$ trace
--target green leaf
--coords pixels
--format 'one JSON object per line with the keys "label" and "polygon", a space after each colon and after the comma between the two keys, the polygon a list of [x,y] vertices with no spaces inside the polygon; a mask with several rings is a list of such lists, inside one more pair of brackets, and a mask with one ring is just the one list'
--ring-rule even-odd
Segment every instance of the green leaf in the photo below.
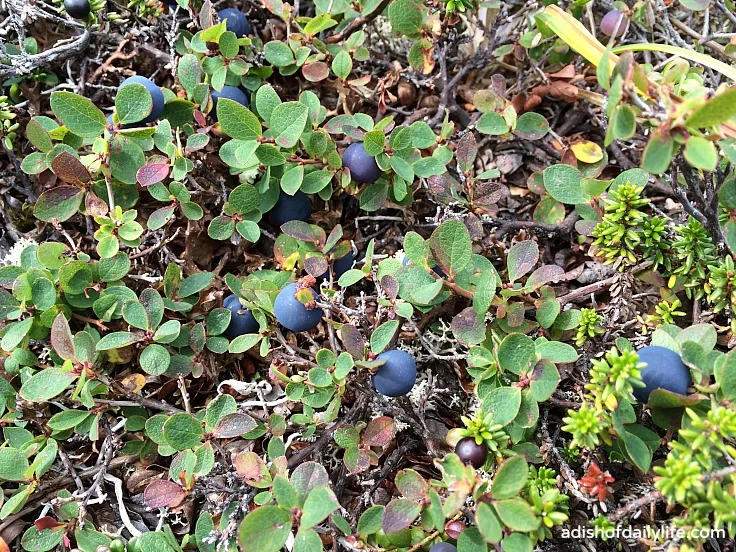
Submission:
{"label": "green leaf", "polygon": [[382,324],[371,334],[370,343],[372,352],[376,354],[383,352],[384,350],[392,340],[398,329],[400,324],[399,320],[391,320]]}
{"label": "green leaf", "polygon": [[88,418],[91,414],[87,411],[77,410],[66,410],[53,415],[48,422],[48,426],[55,431],[61,431],[72,428],[79,424]]}
{"label": "green leaf", "polygon": [[476,511],[476,524],[479,531],[485,541],[495,544],[500,542],[503,534],[502,531],[502,527],[496,515],[488,504],[482,502],[478,504]]}
{"label": "green leaf", "polygon": [[312,490],[307,497],[303,507],[302,517],[300,521],[300,528],[311,528],[326,519],[329,515],[340,507],[333,491],[328,487],[319,487]]}
{"label": "green leaf", "polygon": [[292,196],[300,189],[304,176],[304,165],[297,165],[286,171],[282,177],[280,182],[281,188],[285,193]]}
{"label": "green leaf", "polygon": [[200,443],[204,434],[202,423],[189,414],[185,413],[177,413],[168,418],[163,426],[163,437],[168,445],[178,451],[192,448]]}
{"label": "green leaf", "polygon": [[515,419],[519,411],[521,404],[521,392],[520,388],[512,387],[500,387],[492,390],[483,400],[482,403],[484,411],[492,415],[493,423],[499,424],[505,426]]}
{"label": "green leaf", "polygon": [[231,353],[242,353],[250,349],[260,341],[261,337],[259,334],[244,334],[233,339],[230,343],[228,350]]}
{"label": "green leaf", "polygon": [[497,355],[500,368],[518,375],[528,372],[536,353],[534,341],[529,337],[523,334],[513,333],[506,336],[501,343],[498,349]]}
{"label": "green leaf", "polygon": [[145,165],[145,155],[139,144],[130,138],[121,135],[117,135],[110,141],[110,170],[113,177],[126,184],[137,184],[137,171]]}
{"label": "green leaf", "polygon": [[268,62],[277,67],[284,67],[292,64],[295,62],[293,53],[289,46],[283,42],[279,41],[269,41],[263,47],[263,54]]}
{"label": "green leaf", "polygon": [[72,382],[76,378],[69,372],[64,372],[58,368],[47,368],[35,374],[22,385],[19,394],[25,399],[34,402],[42,402],[47,401],[63,392]]}
{"label": "green leaf", "polygon": [[142,338],[139,335],[131,332],[114,332],[105,336],[97,343],[96,348],[99,351],[116,349],[124,347],[136,342]]}
{"label": "green leaf", "polygon": [[62,91],[56,91],[51,94],[50,104],[53,112],[69,131],[83,138],[100,136],[104,131],[107,125],[107,121],[103,113],[91,100],[70,92]]}
{"label": "green leaf", "polygon": [[307,106],[300,102],[293,101],[280,104],[273,109],[270,119],[270,128],[277,145],[286,148],[290,148],[297,144],[305,128],[307,121],[309,110]]}
{"label": "green leaf", "polygon": [[377,533],[381,528],[385,507],[381,505],[376,505],[367,509],[361,516],[358,522],[357,531],[361,536],[368,536]]}
{"label": "green leaf", "polygon": [[523,456],[515,456],[504,461],[499,468],[493,480],[491,489],[491,493],[494,499],[503,499],[512,498],[518,495],[521,490],[525,487],[528,476],[529,467]]}
{"label": "green leaf", "polygon": [[132,83],[121,88],[116,94],[115,99],[116,112],[121,124],[135,123],[141,121],[150,115],[153,107],[151,94],[142,84]]}
{"label": "green leaf", "polygon": [[26,479],[24,475],[29,466],[26,456],[20,451],[13,448],[5,447],[0,449],[0,479],[11,481],[22,481]]}
{"label": "green leaf", "polygon": [[675,153],[675,142],[671,137],[662,135],[654,135],[649,141],[644,151],[642,161],[642,168],[654,174],[662,174],[668,169]]}
{"label": "green leaf", "polygon": [[34,319],[30,317],[18,322],[14,322],[8,325],[4,335],[0,343],[0,347],[6,352],[10,352],[18,346],[24,339],[30,330]]}
{"label": "green leaf", "polygon": [[700,136],[692,136],[687,140],[683,154],[689,164],[697,168],[707,171],[714,171],[718,162],[718,153],[714,143]]}
{"label": "green leaf", "polygon": [[458,538],[457,543],[457,548],[458,552],[487,552],[488,548],[480,532],[477,527],[473,527],[471,526],[463,531]]}
{"label": "green leaf", "polygon": [[421,9],[422,5],[414,0],[395,0],[389,4],[388,15],[393,31],[399,34],[410,36],[416,35],[419,31],[423,22],[423,17]]}
{"label": "green leaf", "polygon": [[517,531],[526,532],[530,532],[536,530],[540,525],[540,520],[535,516],[534,512],[529,504],[523,500],[517,499],[502,500],[493,503],[497,513],[505,525]]}
{"label": "green leaf", "polygon": [[39,529],[33,524],[26,530],[21,539],[22,548],[27,552],[47,552],[58,546],[62,539],[65,533],[65,525],[59,524],[62,526]]}
{"label": "green leaf", "polygon": [[488,113],[483,113],[476,123],[477,130],[483,134],[492,135],[499,135],[506,134],[509,130],[506,120],[499,114],[495,112],[486,112]]}
{"label": "green leaf", "polygon": [[201,272],[192,275],[183,280],[180,286],[178,295],[181,297],[188,297],[199,293],[210,286],[215,277],[214,272]]}
{"label": "green leaf", "polygon": [[582,174],[575,168],[565,164],[558,164],[549,167],[543,171],[543,179],[544,187],[551,196],[558,201],[565,204],[581,204],[588,203],[588,199],[583,193],[581,188]]}
{"label": "green leaf", "polygon": [[385,133],[381,130],[374,130],[365,134],[363,143],[365,151],[368,155],[375,157],[382,153],[383,151],[385,139]]}
{"label": "green leaf", "polygon": [[220,98],[217,103],[217,113],[220,126],[227,135],[238,140],[254,141],[262,136],[262,128],[258,119],[249,109],[234,101],[226,98]]}
{"label": "green leaf", "polygon": [[291,531],[292,524],[290,512],[284,510],[275,506],[261,506],[248,514],[241,523],[238,532],[238,541],[243,552],[279,552],[284,545]]}
{"label": "green leaf", "polygon": [[168,370],[171,359],[169,352],[162,345],[156,344],[150,344],[142,351],[139,359],[139,363],[142,369],[147,373],[151,375],[162,375]]}
{"label": "green leaf", "polygon": [[255,105],[258,113],[268,125],[270,123],[270,117],[275,107],[281,104],[281,99],[270,84],[265,84],[258,89],[255,95]]}
{"label": "green leaf", "polygon": [[349,53],[344,50],[340,50],[333,60],[332,65],[332,72],[338,77],[344,80],[349,76],[352,70],[353,63]]}
{"label": "green leaf", "polygon": [[177,67],[177,75],[182,85],[188,94],[192,94],[195,86],[201,82],[202,69],[196,56],[190,53],[184,55],[179,59]]}
{"label": "green leaf", "polygon": [[709,100],[702,106],[693,110],[685,122],[686,126],[693,128],[704,128],[718,125],[727,121],[736,114],[736,87],[732,86]]}
{"label": "green leaf", "polygon": [[469,232],[463,223],[457,220],[451,220],[443,223],[433,232],[429,240],[429,244],[432,254],[440,267],[447,274],[452,277],[465,268],[471,262],[472,252],[472,244]]}
{"label": "green leaf", "polygon": [[578,359],[578,354],[575,348],[568,344],[557,341],[537,341],[535,345],[536,352],[540,357],[545,358],[557,363],[562,363],[573,362]]}
{"label": "green leaf", "polygon": [[545,117],[540,114],[533,112],[529,112],[522,114],[518,119],[514,131],[515,134],[527,140],[536,140],[545,136],[549,130],[549,124]]}

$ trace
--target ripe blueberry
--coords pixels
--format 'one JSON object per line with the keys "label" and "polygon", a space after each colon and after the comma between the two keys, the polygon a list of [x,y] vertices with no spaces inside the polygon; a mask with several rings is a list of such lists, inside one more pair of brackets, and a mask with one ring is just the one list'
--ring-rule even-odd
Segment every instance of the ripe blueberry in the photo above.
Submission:
{"label": "ripe blueberry", "polygon": [[311,215],[312,209],[312,205],[310,197],[301,191],[297,191],[293,196],[281,192],[278,200],[274,206],[269,212],[269,218],[274,225],[279,227],[285,223],[294,220],[307,221]]}
{"label": "ripe blueberry", "polygon": [[410,392],[413,387],[416,380],[417,372],[415,359],[407,352],[395,349],[384,352],[378,355],[378,358],[386,361],[372,377],[372,382],[374,389],[385,396],[396,397],[404,395]]}
{"label": "ripe blueberry", "polygon": [[439,542],[430,547],[429,552],[457,552],[457,548],[450,543],[444,542]]}
{"label": "ripe blueberry", "polygon": [[478,469],[484,465],[488,455],[488,450],[485,444],[477,444],[474,437],[465,437],[458,442],[455,449],[455,452],[464,463],[472,465],[474,468]]}
{"label": "ripe blueberry", "polygon": [[350,169],[352,179],[360,183],[373,183],[383,174],[382,170],[378,167],[375,158],[367,154],[365,151],[363,143],[353,143],[344,151],[342,160],[344,166]]}
{"label": "ripe blueberry", "polygon": [[211,90],[212,108],[209,114],[216,119],[217,116],[216,111],[217,103],[219,98],[224,98],[232,100],[246,107],[249,107],[249,99],[246,93],[237,87],[225,85],[221,91]]}
{"label": "ripe blueberry", "polygon": [[659,346],[648,346],[638,350],[639,360],[648,365],[641,371],[641,377],[647,387],[638,387],[634,389],[633,394],[640,402],[647,402],[651,392],[657,389],[662,389],[683,395],[687,395],[687,389],[691,383],[691,376],[688,368],[677,353],[667,348]]}
{"label": "ripe blueberry", "polygon": [[602,19],[600,25],[600,29],[603,34],[610,37],[616,33],[616,37],[622,36],[626,30],[628,22],[628,17],[623,11],[617,10],[611,10]]}
{"label": "ripe blueberry", "polygon": [[159,118],[163,111],[165,101],[164,96],[159,87],[149,79],[138,75],[134,75],[124,80],[120,85],[119,90],[129,84],[140,84],[144,86],[151,95],[152,101],[152,109],[150,114],[138,124],[146,124],[154,121]]}
{"label": "ripe blueberry", "polygon": [[[296,332],[302,332],[310,330],[318,325],[322,316],[322,310],[317,307],[310,310],[296,297],[297,287],[295,283],[292,283],[283,288],[277,297],[274,303],[274,314],[277,320],[281,325],[290,330]],[[313,298],[317,299],[315,292],[310,288]]]}
{"label": "ripe blueberry", "polygon": [[64,0],[64,7],[69,16],[75,19],[83,19],[87,17],[91,12],[91,8],[89,0]]}
{"label": "ripe blueberry", "polygon": [[245,37],[250,34],[251,28],[249,23],[244,13],[234,8],[227,8],[218,12],[218,16],[221,22],[225,21],[227,30],[232,32],[239,38]]}
{"label": "ripe blueberry", "polygon": [[[332,262],[333,272],[333,280],[337,280],[346,272],[351,269],[355,260],[355,255],[352,250],[348,254]],[[320,283],[329,278],[329,270],[317,278],[319,284]]]}
{"label": "ripe blueberry", "polygon": [[229,295],[223,302],[223,307],[231,311],[231,319],[228,327],[225,333],[226,337],[234,338],[244,334],[257,333],[259,329],[259,325],[251,312],[243,307],[239,299],[236,295]]}

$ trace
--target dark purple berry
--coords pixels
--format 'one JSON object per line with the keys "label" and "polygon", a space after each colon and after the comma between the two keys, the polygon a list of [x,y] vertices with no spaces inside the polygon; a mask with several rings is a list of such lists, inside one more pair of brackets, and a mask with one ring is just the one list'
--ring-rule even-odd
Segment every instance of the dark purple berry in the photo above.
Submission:
{"label": "dark purple berry", "polygon": [[268,213],[272,224],[279,227],[285,223],[293,220],[308,221],[312,211],[312,204],[309,196],[298,190],[292,197],[281,190],[279,198],[275,205]]}
{"label": "dark purple berry", "polygon": [[457,552],[457,548],[450,543],[444,542],[439,542],[430,547],[429,552]]}
{"label": "dark purple berry", "polygon": [[375,158],[366,153],[364,147],[363,143],[353,143],[344,151],[342,160],[343,165],[349,169],[352,179],[360,183],[373,183],[380,178],[383,173],[377,164]]}
{"label": "dark purple berry", "polygon": [[221,91],[211,90],[212,107],[210,114],[216,121],[217,117],[217,113],[216,111],[217,103],[219,98],[224,98],[232,100],[246,107],[249,107],[249,100],[248,96],[244,91],[237,87],[225,85]]}
{"label": "dark purple berry", "polygon": [[69,16],[75,19],[85,19],[91,12],[91,8],[89,0],[64,0],[64,7]]}
{"label": "dark purple berry", "polygon": [[662,389],[686,396],[688,388],[691,384],[691,373],[678,354],[670,349],[659,346],[648,346],[638,350],[639,360],[648,365],[641,371],[641,377],[647,387],[634,387],[633,395],[641,402],[647,402],[651,392],[657,389]]}
{"label": "dark purple berry", "polygon": [[223,307],[231,311],[231,318],[230,323],[225,333],[227,337],[232,338],[251,333],[257,333],[259,329],[259,325],[251,312],[243,307],[239,298],[235,295],[229,295],[223,302]]}
{"label": "dark purple berry", "polygon": [[485,444],[483,443],[479,445],[476,442],[474,437],[465,437],[458,442],[455,449],[455,452],[464,463],[472,465],[474,468],[478,469],[484,465],[488,455],[488,450]]}
{"label": "dark purple berry", "polygon": [[155,121],[163,113],[165,101],[164,96],[160,88],[148,78],[138,75],[134,75],[124,80],[120,85],[119,90],[129,84],[139,84],[144,86],[150,94],[152,99],[152,109],[150,114],[137,124],[146,124]]}
{"label": "dark purple berry", "polygon": [[221,22],[225,21],[227,30],[234,33],[239,39],[250,35],[251,27],[244,13],[234,8],[227,8],[218,12],[218,16]]}
{"label": "dark purple berry", "polygon": [[378,355],[378,359],[386,360],[385,362],[372,377],[372,382],[374,389],[385,396],[394,397],[405,395],[410,392],[414,385],[417,375],[416,361],[410,354],[402,350],[395,349],[384,352]]}
{"label": "dark purple berry", "polygon": [[600,24],[600,29],[603,34],[610,37],[614,35],[614,31],[616,37],[622,36],[626,30],[628,22],[628,18],[624,11],[617,10],[612,10],[603,17]]}
{"label": "dark purple berry", "polygon": [[[277,320],[281,325],[290,330],[296,332],[302,332],[310,330],[318,325],[322,317],[322,310],[317,307],[309,309],[296,297],[297,287],[295,283],[292,283],[283,288],[277,297],[274,303],[274,314]],[[310,287],[309,290],[315,300],[317,295]]]}

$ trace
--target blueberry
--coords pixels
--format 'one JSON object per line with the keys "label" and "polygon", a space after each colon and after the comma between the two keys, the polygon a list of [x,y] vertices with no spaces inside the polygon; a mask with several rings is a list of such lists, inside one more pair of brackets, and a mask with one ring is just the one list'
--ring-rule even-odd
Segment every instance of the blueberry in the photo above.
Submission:
{"label": "blueberry", "polygon": [[230,323],[225,333],[228,338],[234,338],[244,334],[257,333],[259,330],[259,325],[251,312],[243,307],[239,299],[236,295],[229,295],[223,302],[223,307],[231,311],[231,318]]}
{"label": "blueberry", "polygon": [[[344,256],[332,262],[333,272],[333,280],[336,280],[345,273],[352,268],[355,259],[355,255],[352,250]],[[328,279],[329,277],[329,270],[317,278],[318,283]]]}
{"label": "blueberry", "polygon": [[363,143],[353,143],[347,148],[343,154],[342,160],[344,166],[350,169],[352,179],[360,183],[373,183],[383,174],[382,170],[378,167],[375,158],[367,154],[365,151]]}
{"label": "blueberry", "polygon": [[227,8],[218,12],[218,16],[221,22],[226,20],[226,29],[234,33],[239,38],[245,37],[250,34],[251,28],[249,23],[244,13],[234,8]]}
{"label": "blueberry", "polygon": [[634,389],[633,394],[640,402],[647,402],[651,392],[657,389],[664,389],[685,396],[691,383],[691,376],[688,368],[677,353],[667,348],[659,346],[648,346],[638,350],[639,360],[648,365],[641,371],[641,377],[647,387],[638,387]]}
{"label": "blueberry", "polygon": [[279,227],[285,223],[293,220],[308,221],[312,211],[312,205],[311,200],[308,195],[298,190],[293,196],[281,192],[278,200],[274,206],[269,212],[269,218],[274,225]]}
{"label": "blueberry", "polygon": [[457,552],[457,548],[450,543],[444,542],[439,542],[430,547],[429,552]]}
{"label": "blueberry", "polygon": [[[274,304],[274,314],[277,320],[281,325],[290,330],[296,332],[302,332],[310,330],[318,325],[322,316],[322,310],[316,307],[310,310],[296,297],[297,289],[296,284],[292,283],[283,288],[277,297]],[[313,297],[316,299],[316,293],[310,288]]]}
{"label": "blueberry", "polygon": [[417,372],[415,359],[407,352],[395,349],[384,352],[378,355],[378,358],[386,361],[372,377],[373,388],[380,393],[386,396],[392,397],[396,397],[404,395],[410,392],[413,387],[416,380]]}
{"label": "blueberry", "polygon": [[246,107],[249,107],[249,100],[248,96],[244,91],[237,87],[225,85],[221,91],[211,90],[212,108],[209,114],[216,120],[217,116],[216,107],[219,98],[224,98],[232,100]]}
{"label": "blueberry", "polygon": [[489,451],[484,443],[478,445],[476,442],[474,437],[465,437],[458,442],[455,449],[455,452],[464,463],[472,465],[474,468],[478,469],[484,465]]}
{"label": "blueberry", "polygon": [[622,36],[625,32],[627,27],[628,19],[627,15],[623,11],[617,10],[611,10],[602,19],[600,25],[600,29],[603,34],[610,37],[616,32],[616,37]]}
{"label": "blueberry", "polygon": [[118,90],[129,84],[141,84],[148,90],[152,98],[152,109],[150,114],[144,119],[136,124],[146,124],[154,121],[159,118],[163,111],[165,100],[160,88],[148,78],[137,75],[124,79]]}
{"label": "blueberry", "polygon": [[91,8],[89,0],[64,0],[64,7],[69,16],[75,19],[85,19],[91,12]]}

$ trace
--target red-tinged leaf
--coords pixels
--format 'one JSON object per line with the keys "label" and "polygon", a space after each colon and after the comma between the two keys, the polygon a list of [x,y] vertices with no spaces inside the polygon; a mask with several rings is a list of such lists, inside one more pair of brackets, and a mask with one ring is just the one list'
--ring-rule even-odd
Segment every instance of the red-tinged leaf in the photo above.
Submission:
{"label": "red-tinged leaf", "polygon": [[473,132],[467,132],[458,142],[456,152],[455,154],[459,169],[464,172],[467,172],[471,170],[478,151],[477,143]]}
{"label": "red-tinged leaf", "polygon": [[302,68],[302,72],[305,78],[311,82],[318,82],[328,78],[330,70],[328,65],[321,61],[305,64]]}
{"label": "red-tinged leaf", "polygon": [[371,80],[371,75],[366,75],[349,81],[349,84],[353,86],[366,86]]}
{"label": "red-tinged leaf", "polygon": [[305,269],[308,273],[316,278],[324,274],[329,270],[329,266],[327,262],[324,257],[320,256],[314,256],[306,259],[304,265]]}
{"label": "red-tinged leaf", "polygon": [[46,516],[38,519],[34,521],[34,525],[38,531],[43,531],[49,529],[53,529],[61,527],[65,525],[52,517]]}
{"label": "red-tinged leaf", "polygon": [[393,419],[387,416],[383,416],[370,421],[368,425],[365,429],[362,436],[363,443],[368,446],[372,446],[381,447],[386,446],[391,443],[395,436],[397,431],[395,423]]}
{"label": "red-tinged leaf", "polygon": [[350,473],[353,474],[363,473],[369,469],[371,464],[368,452],[364,449],[357,446],[349,446],[344,453],[343,460]]}
{"label": "red-tinged leaf", "polygon": [[177,483],[167,480],[155,480],[147,486],[144,492],[144,502],[147,507],[152,508],[174,507],[179,505],[186,495],[185,490]]}
{"label": "red-tinged leaf", "polygon": [[394,277],[390,275],[384,275],[381,279],[380,283],[381,287],[387,296],[390,300],[394,300],[398,295],[399,289],[399,285],[398,280]]}
{"label": "red-tinged leaf", "polygon": [[256,454],[249,451],[240,453],[236,457],[234,463],[237,473],[242,476],[245,482],[249,485],[258,488],[264,488],[270,486],[271,482],[271,477],[265,462]]}
{"label": "red-tinged leaf", "polygon": [[85,199],[85,209],[87,213],[92,216],[104,216],[109,212],[109,208],[106,202],[90,190],[87,193]]}
{"label": "red-tinged leaf", "polygon": [[462,343],[467,346],[472,346],[482,342],[485,338],[485,331],[484,318],[476,313],[473,307],[467,307],[453,318],[451,325],[454,336]]}
{"label": "red-tinged leaf", "polygon": [[466,528],[466,526],[462,522],[458,521],[451,521],[446,524],[445,528],[445,532],[447,536],[455,540],[457,540],[462,533]]}
{"label": "red-tinged leaf", "polygon": [[530,272],[539,260],[539,249],[537,243],[531,240],[527,240],[513,245],[510,249],[507,256],[508,277],[510,282],[513,282],[519,278]]}
{"label": "red-tinged leaf", "polygon": [[525,287],[528,288],[536,289],[550,282],[559,282],[565,275],[565,271],[562,267],[555,265],[543,265],[534,271],[527,280]]}
{"label": "red-tinged leaf", "polygon": [[254,429],[257,425],[253,418],[243,413],[235,412],[223,416],[218,422],[213,432],[213,436],[220,438],[230,438],[240,436]]}
{"label": "red-tinged leaf", "polygon": [[137,182],[143,186],[149,186],[161,182],[168,177],[170,166],[166,163],[150,163],[138,169],[136,176]]}
{"label": "red-tinged leaf", "polygon": [[84,194],[83,190],[75,186],[60,186],[42,193],[39,197],[34,208],[34,215],[40,220],[47,222],[57,221],[62,222],[72,217],[78,210],[82,202]]}
{"label": "red-tinged leaf", "polygon": [[4,539],[5,538],[0,537],[0,552],[10,552],[10,548],[9,547]]}
{"label": "red-tinged leaf", "polygon": [[357,328],[349,324],[345,324],[340,329],[340,337],[347,352],[355,359],[363,359],[365,352],[365,342],[361,333]]}
{"label": "red-tinged leaf", "polygon": [[64,314],[60,312],[53,322],[50,334],[50,339],[52,347],[57,354],[64,360],[70,360],[77,361],[77,356],[69,324]]}
{"label": "red-tinged leaf", "polygon": [[58,178],[66,183],[81,186],[88,184],[91,180],[91,175],[85,166],[74,155],[67,151],[63,151],[55,157],[51,164],[52,171],[56,174]]}
{"label": "red-tinged leaf", "polygon": [[284,223],[281,227],[282,232],[296,239],[313,243],[320,247],[324,244],[327,238],[325,231],[317,225],[313,225],[302,221],[295,220]]}
{"label": "red-tinged leaf", "polygon": [[389,502],[385,509],[382,521],[382,530],[387,534],[396,532],[410,526],[418,516],[420,512],[420,506],[418,502],[412,500],[402,499],[394,499]]}
{"label": "red-tinged leaf", "polygon": [[395,483],[402,496],[408,499],[415,500],[421,500],[427,498],[429,489],[429,485],[425,479],[417,472],[411,469],[404,469],[397,473],[395,479]]}

